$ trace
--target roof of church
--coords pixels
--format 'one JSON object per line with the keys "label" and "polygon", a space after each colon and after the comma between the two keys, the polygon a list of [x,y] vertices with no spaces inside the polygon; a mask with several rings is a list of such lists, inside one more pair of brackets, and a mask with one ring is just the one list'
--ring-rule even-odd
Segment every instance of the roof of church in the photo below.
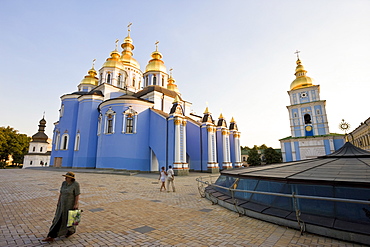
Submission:
{"label": "roof of church", "polygon": [[229,170],[225,170],[221,172],[224,175],[228,175],[242,177],[247,177],[261,179],[275,180],[305,183],[326,184],[331,184],[344,183],[353,185],[358,184],[365,185],[366,187],[370,187],[370,152],[358,148],[347,142],[341,149],[331,154],[313,159],[291,162],[275,164],[263,166],[251,167]]}
{"label": "roof of church", "polygon": [[175,98],[177,96],[182,100],[180,96],[174,91],[167,89],[158,85],[151,85],[144,88],[144,89],[134,94],[134,96],[139,97],[141,97],[151,92],[155,91],[160,92],[164,94],[173,98]]}

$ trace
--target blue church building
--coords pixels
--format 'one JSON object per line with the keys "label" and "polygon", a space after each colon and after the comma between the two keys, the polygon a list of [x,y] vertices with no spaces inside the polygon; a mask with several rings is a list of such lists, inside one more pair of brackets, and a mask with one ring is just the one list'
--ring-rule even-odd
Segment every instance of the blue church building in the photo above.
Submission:
{"label": "blue church building", "polygon": [[290,105],[287,107],[289,112],[291,136],[281,139],[280,140],[283,159],[284,162],[295,161],[314,158],[330,154],[342,147],[345,141],[344,135],[329,132],[328,120],[325,107],[326,101],[320,99],[320,85],[314,85],[314,80],[306,75],[307,73],[298,56],[297,65],[295,72],[296,79],[291,84],[288,92],[290,99]]}
{"label": "blue church building", "polygon": [[134,45],[129,30],[128,35],[121,44],[122,52],[118,51],[117,45],[100,69],[96,71],[93,65],[78,86],[78,91],[61,96],[61,103],[59,120],[55,123],[50,165],[55,167],[111,169],[148,172],[158,172],[162,166],[167,167],[171,165],[174,169],[176,175],[187,175],[190,170],[205,172],[217,172],[221,169],[227,169],[241,166],[240,135],[236,123],[233,118],[228,126],[222,114],[215,121],[207,108],[202,117],[191,113],[192,103],[186,101],[180,93],[172,75],[167,73],[167,69],[162,59],[162,55],[158,50],[158,42],[144,71],[140,70],[140,65],[133,56]]}

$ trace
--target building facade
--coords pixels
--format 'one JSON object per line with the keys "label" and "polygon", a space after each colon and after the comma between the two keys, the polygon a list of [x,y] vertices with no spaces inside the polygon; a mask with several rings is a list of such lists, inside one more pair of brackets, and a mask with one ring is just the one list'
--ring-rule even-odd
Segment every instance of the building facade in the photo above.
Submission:
{"label": "building facade", "polygon": [[132,171],[157,172],[162,166],[167,167],[171,165],[174,169],[176,175],[186,175],[190,170],[206,172],[215,172],[224,169],[241,166],[240,141],[240,133],[234,120],[227,126],[226,120],[221,115],[217,121],[213,120],[210,112],[206,109],[202,117],[191,113],[191,103],[183,99],[172,75],[168,73],[157,45],[144,71],[140,70],[140,65],[133,56],[134,46],[129,32],[121,46],[122,52],[116,48],[97,72],[93,66],[78,86],[79,91],[61,96],[61,104],[59,121],[55,123],[51,161],[51,166],[58,167],[114,169]]}
{"label": "building facade", "polygon": [[354,130],[347,135],[347,137],[348,141],[352,143],[354,146],[358,147],[367,151],[370,151],[370,117],[363,122]]}
{"label": "building facade", "polygon": [[38,167],[49,166],[50,162],[51,148],[51,141],[45,133],[46,121],[43,116],[43,118],[39,121],[39,128],[37,133],[32,136],[32,139],[29,145],[29,149],[28,153],[24,156],[23,164],[23,168],[32,167]]}
{"label": "building facade", "polygon": [[290,122],[291,136],[284,138],[280,140],[283,159],[284,162],[308,159],[329,154],[337,150],[343,146],[344,142],[344,136],[339,134],[331,133],[329,131],[328,121],[325,107],[326,101],[320,99],[320,85],[314,85],[314,80],[306,75],[307,72],[298,57],[295,73],[296,78],[291,84],[288,92],[290,99],[290,104],[287,108],[289,113]]}

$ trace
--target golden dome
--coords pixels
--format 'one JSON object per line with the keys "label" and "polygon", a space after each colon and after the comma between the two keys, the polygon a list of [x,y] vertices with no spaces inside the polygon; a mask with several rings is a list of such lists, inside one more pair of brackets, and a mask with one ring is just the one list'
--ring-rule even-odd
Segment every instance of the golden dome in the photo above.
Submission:
{"label": "golden dome", "polygon": [[140,70],[140,66],[136,59],[132,58],[133,54],[132,50],[134,50],[133,40],[131,38],[129,33],[128,36],[123,40],[125,41],[121,44],[122,50],[123,48],[122,54],[120,59],[123,63],[125,65],[132,66]]}
{"label": "golden dome", "polygon": [[97,73],[94,68],[93,66],[88,72],[88,75],[85,76],[83,80],[82,80],[80,84],[89,84],[97,86],[98,84],[98,78],[96,77]]}
{"label": "golden dome", "polygon": [[[152,58],[148,63],[148,64],[146,67],[146,68],[145,72],[152,71],[159,71],[167,74],[167,71],[166,66],[165,66],[163,61],[161,60],[163,56],[162,55],[158,50],[158,46],[156,46],[156,50],[151,54]],[[157,41],[156,45],[159,43]]]}
{"label": "golden dome", "polygon": [[179,90],[176,84],[175,85],[175,81],[172,77],[172,75],[168,78],[167,89],[174,91],[179,94],[180,94]]}
{"label": "golden dome", "polygon": [[301,62],[299,58],[296,63],[297,63],[297,66],[295,71],[296,79],[292,82],[290,86],[290,90],[300,89],[301,88],[313,86],[314,80],[306,75],[307,71],[305,70],[303,64],[302,66]]}
{"label": "golden dome", "polygon": [[107,59],[105,63],[104,63],[102,67],[109,67],[118,68],[122,70],[124,70],[124,66],[122,62],[120,60],[120,56],[121,56],[117,50],[113,51],[112,51],[110,55],[111,57]]}

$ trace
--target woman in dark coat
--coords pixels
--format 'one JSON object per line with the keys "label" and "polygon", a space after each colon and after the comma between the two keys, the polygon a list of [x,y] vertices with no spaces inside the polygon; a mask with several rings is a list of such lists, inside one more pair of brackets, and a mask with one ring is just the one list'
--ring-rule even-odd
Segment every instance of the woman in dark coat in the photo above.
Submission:
{"label": "woman in dark coat", "polygon": [[75,174],[72,172],[68,172],[64,175],[65,180],[62,184],[60,191],[56,212],[51,226],[47,237],[41,241],[48,242],[52,242],[57,237],[64,235],[68,237],[75,233],[76,229],[76,226],[67,227],[68,215],[68,210],[78,209],[78,204],[80,192],[80,187],[77,181],[75,181]]}

